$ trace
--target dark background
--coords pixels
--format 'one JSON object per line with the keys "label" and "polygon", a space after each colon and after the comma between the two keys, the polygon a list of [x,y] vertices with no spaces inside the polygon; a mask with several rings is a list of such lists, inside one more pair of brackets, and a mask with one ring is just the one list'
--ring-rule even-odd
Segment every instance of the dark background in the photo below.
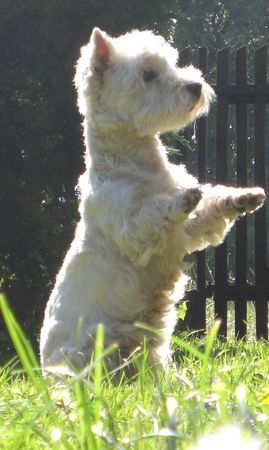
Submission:
{"label": "dark background", "polygon": [[[75,190],[78,177],[83,170],[83,146],[81,128],[81,118],[77,112],[75,91],[73,86],[74,68],[81,46],[88,40],[93,27],[98,26],[114,36],[134,28],[152,29],[166,37],[180,49],[188,47],[194,56],[198,46],[207,46],[210,52],[209,65],[210,81],[214,81],[217,50],[227,45],[236,48],[247,44],[251,61],[254,49],[269,42],[269,3],[265,0],[168,0],[162,1],[134,0],[23,0],[1,0],[0,7],[0,205],[1,209],[0,232],[0,285],[20,321],[35,344],[47,299],[65,252],[72,238],[77,216],[78,199]],[[6,352],[8,345],[5,328],[0,326],[0,343],[2,351]],[[172,146],[177,144],[175,136],[169,139]]]}

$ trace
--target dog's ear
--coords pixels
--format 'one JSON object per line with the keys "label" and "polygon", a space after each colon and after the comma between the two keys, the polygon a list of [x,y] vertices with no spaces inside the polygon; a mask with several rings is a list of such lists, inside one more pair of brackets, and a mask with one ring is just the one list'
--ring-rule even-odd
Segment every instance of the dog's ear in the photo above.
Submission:
{"label": "dog's ear", "polygon": [[111,61],[113,50],[113,46],[111,40],[107,34],[99,29],[100,28],[95,27],[92,32],[90,42],[92,46],[92,62],[94,66],[98,71],[106,69]]}

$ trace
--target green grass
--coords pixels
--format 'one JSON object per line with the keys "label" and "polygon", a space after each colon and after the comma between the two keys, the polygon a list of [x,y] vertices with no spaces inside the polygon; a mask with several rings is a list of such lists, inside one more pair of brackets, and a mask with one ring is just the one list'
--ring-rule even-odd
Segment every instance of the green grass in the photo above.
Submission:
{"label": "green grass", "polygon": [[149,370],[146,363],[146,350],[137,359],[139,370],[137,379],[130,383],[119,376],[112,382],[104,367],[105,353],[103,349],[103,328],[99,327],[94,361],[88,369],[88,378],[83,374],[63,381],[57,385],[42,379],[36,358],[28,342],[2,296],[0,300],[1,310],[18,357],[11,360],[0,372],[0,449],[87,449],[92,450],[115,449],[163,450],[188,449],[201,434],[212,431],[224,424],[232,423],[239,424],[260,436],[264,442],[263,449],[269,448],[269,357],[268,342],[220,341],[216,339],[217,325],[212,328],[204,341],[188,336],[174,338],[175,360],[165,375],[157,374]]}

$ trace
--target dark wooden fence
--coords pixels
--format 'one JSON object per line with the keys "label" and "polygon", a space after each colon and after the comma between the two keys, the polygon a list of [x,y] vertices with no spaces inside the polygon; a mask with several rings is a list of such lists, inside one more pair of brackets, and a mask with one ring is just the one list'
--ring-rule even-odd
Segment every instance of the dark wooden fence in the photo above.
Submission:
{"label": "dark wooden fence", "polygon": [[[215,173],[215,182],[227,184],[229,118],[228,113],[230,105],[236,105],[233,107],[236,142],[236,163],[235,172],[238,185],[244,186],[248,184],[248,165],[247,148],[249,133],[253,133],[254,149],[253,163],[254,167],[254,183],[259,186],[266,187],[266,175],[268,178],[269,166],[266,173],[266,152],[269,153],[268,124],[269,85],[267,79],[267,47],[262,47],[256,51],[254,65],[255,79],[254,83],[248,83],[247,70],[247,50],[245,46],[236,52],[235,61],[231,67],[230,54],[230,49],[226,48],[220,51],[217,56],[217,81],[214,86],[218,99],[216,108]],[[227,336],[227,301],[234,301],[235,327],[235,336],[241,338],[245,336],[247,331],[247,302],[252,300],[255,304],[256,316],[256,337],[268,339],[269,268],[267,262],[267,250],[266,246],[268,229],[266,225],[266,211],[264,207],[255,214],[255,237],[253,241],[255,258],[255,279],[251,284],[247,279],[247,244],[248,222],[246,216],[236,223],[235,254],[235,274],[233,282],[228,283],[227,241],[215,249],[215,270],[214,283],[207,283],[206,278],[206,252],[198,252],[197,257],[197,288],[186,293],[189,301],[189,321],[191,329],[200,330],[206,330],[206,299],[213,297],[215,312],[215,316],[221,318],[220,334]],[[208,118],[203,117],[197,125],[197,169],[199,180],[203,182],[207,181],[207,136]],[[203,73],[207,74],[207,49],[201,48],[199,52],[199,65]],[[248,125],[248,110],[251,106],[254,117],[251,131]],[[233,84],[229,82],[230,68],[235,69]],[[210,148],[211,152],[215,150]]]}

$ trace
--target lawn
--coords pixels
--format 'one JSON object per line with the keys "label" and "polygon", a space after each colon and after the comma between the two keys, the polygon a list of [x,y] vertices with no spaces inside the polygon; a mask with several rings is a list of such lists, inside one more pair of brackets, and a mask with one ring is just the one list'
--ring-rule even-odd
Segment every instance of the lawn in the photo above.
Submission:
{"label": "lawn", "polygon": [[[183,450],[191,448],[200,435],[213,431],[227,424],[241,425],[246,434],[259,436],[262,440],[262,449],[269,449],[269,351],[267,342],[220,341],[216,338],[217,325],[213,326],[205,339],[199,339],[192,336],[182,335],[174,338],[174,361],[167,374],[158,374],[149,370],[146,364],[146,350],[134,355],[139,371],[137,378],[130,383],[116,374],[107,374],[104,365],[106,354],[102,347],[103,329],[99,328],[96,345],[95,359],[85,373],[57,383],[42,380],[35,355],[7,305],[5,299],[1,297],[1,309],[18,356],[0,369],[0,449],[87,449],[92,450],[115,449],[154,449]],[[227,447],[233,450],[232,442],[227,442]]]}

